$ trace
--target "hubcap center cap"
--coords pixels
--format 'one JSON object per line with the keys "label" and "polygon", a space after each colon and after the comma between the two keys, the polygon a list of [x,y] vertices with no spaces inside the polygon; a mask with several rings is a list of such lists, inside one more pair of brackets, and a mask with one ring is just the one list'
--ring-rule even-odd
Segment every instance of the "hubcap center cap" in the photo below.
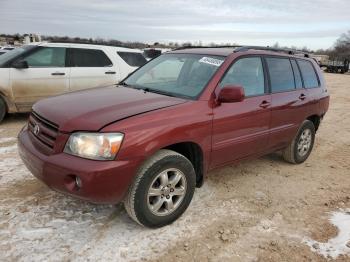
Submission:
{"label": "hubcap center cap", "polygon": [[166,186],[166,188],[165,186],[162,190],[164,195],[169,195],[171,191],[170,192],[170,188]]}

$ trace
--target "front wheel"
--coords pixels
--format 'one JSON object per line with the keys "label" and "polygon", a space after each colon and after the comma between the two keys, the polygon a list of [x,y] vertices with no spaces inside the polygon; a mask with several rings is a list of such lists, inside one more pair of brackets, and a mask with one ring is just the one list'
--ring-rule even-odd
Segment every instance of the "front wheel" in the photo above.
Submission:
{"label": "front wheel", "polygon": [[286,161],[291,163],[298,164],[303,162],[307,159],[311,152],[313,148],[315,137],[315,127],[313,123],[309,120],[305,120],[302,124],[297,133],[297,134],[290,144],[283,152],[283,156]]}
{"label": "front wheel", "polygon": [[126,198],[124,202],[124,205],[130,217],[143,226],[154,228],[164,226],[171,223],[181,216],[190,203],[194,193],[196,177],[194,169],[190,161],[182,155],[170,150],[161,150],[143,164],[138,173],[133,183],[130,187]]}

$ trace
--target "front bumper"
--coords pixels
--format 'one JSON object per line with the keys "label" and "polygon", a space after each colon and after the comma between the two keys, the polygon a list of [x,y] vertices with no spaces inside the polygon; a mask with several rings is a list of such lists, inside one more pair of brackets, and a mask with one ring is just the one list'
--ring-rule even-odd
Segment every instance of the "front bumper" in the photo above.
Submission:
{"label": "front bumper", "polygon": [[[46,155],[35,148],[32,135],[28,130],[25,129],[20,132],[19,136],[18,147],[20,156],[23,161],[32,174],[54,190],[96,203],[114,204],[121,201],[126,193],[136,171],[137,165],[134,161],[99,161],[84,159],[64,153],[60,153],[51,155]],[[79,177],[81,181],[81,187],[77,187],[75,177]]]}

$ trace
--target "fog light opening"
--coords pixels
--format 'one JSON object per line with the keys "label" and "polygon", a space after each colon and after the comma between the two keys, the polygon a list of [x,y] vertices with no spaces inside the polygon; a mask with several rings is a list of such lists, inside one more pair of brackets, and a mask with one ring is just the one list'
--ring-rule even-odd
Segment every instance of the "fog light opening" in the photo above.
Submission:
{"label": "fog light opening", "polygon": [[77,176],[75,176],[75,185],[78,190],[82,187],[82,183],[81,179]]}

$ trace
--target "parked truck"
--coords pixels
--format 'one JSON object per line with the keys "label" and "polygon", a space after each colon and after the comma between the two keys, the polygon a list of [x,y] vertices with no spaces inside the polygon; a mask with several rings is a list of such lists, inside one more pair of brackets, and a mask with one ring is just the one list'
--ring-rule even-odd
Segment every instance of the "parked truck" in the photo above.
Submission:
{"label": "parked truck", "polygon": [[341,73],[343,74],[349,71],[349,59],[343,59],[345,60],[338,59],[334,59],[336,60],[332,60],[326,61],[328,62],[324,65],[326,68],[326,72],[335,73]]}

